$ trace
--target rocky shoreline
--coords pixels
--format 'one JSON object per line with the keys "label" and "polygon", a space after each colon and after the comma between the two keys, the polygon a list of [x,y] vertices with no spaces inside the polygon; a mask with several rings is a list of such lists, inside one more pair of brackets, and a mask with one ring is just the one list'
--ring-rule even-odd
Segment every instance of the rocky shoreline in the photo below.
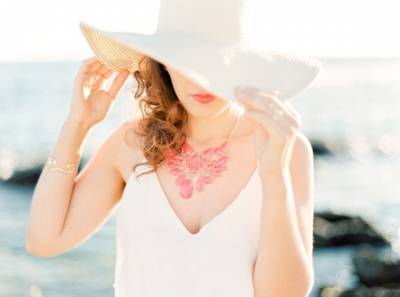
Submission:
{"label": "rocky shoreline", "polygon": [[314,249],[319,249],[346,246],[355,248],[352,256],[353,272],[357,278],[357,282],[353,288],[340,288],[335,284],[331,285],[329,284],[323,285],[318,288],[319,296],[324,297],[400,297],[400,260],[399,255],[395,255],[392,249],[390,240],[380,233],[370,224],[364,219],[357,215],[354,216],[328,211],[314,213]]}

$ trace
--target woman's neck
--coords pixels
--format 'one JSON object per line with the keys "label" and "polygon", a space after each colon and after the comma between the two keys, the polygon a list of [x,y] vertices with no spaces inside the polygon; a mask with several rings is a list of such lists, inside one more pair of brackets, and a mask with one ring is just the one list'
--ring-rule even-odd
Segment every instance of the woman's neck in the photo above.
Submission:
{"label": "woman's neck", "polygon": [[186,141],[192,145],[203,147],[217,145],[228,138],[231,132],[234,133],[233,129],[237,120],[240,118],[240,112],[237,107],[232,104],[227,108],[219,115],[215,117],[205,118],[190,118],[189,128],[190,134],[187,138]]}

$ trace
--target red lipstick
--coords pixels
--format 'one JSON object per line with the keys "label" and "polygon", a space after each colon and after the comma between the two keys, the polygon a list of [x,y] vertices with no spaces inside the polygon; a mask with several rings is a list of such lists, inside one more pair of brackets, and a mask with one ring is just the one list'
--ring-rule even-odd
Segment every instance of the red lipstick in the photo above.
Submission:
{"label": "red lipstick", "polygon": [[192,94],[193,98],[199,102],[204,104],[213,101],[215,98],[216,97],[209,93],[195,93],[197,94]]}

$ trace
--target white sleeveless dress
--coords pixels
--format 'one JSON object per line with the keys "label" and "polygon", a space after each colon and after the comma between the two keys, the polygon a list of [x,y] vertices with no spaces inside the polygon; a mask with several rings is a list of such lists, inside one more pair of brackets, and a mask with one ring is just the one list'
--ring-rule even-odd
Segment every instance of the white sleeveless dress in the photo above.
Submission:
{"label": "white sleeveless dress", "polygon": [[[115,297],[254,297],[252,277],[253,269],[258,247],[260,216],[262,201],[261,181],[257,168],[246,185],[231,203],[208,223],[196,234],[190,233],[182,223],[169,203],[160,185],[155,172],[140,176],[136,182],[136,173],[131,173],[116,210],[116,254],[115,275],[113,284]],[[148,166],[139,166],[136,171],[147,171]]]}

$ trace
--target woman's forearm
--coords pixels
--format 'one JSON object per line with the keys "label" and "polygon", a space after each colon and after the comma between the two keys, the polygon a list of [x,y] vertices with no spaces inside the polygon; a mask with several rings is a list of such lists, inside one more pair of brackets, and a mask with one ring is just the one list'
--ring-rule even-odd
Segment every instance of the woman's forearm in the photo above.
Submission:
{"label": "woman's forearm", "polygon": [[50,156],[56,159],[55,167],[60,167],[65,169],[67,164],[72,163],[75,165],[75,169],[69,174],[57,171],[51,171],[47,164],[44,166],[34,190],[31,204],[26,241],[26,249],[33,252],[40,250],[47,245],[51,244],[52,240],[59,236],[69,204],[81,156],[81,151],[84,141],[90,130],[90,127],[84,123],[68,117],[63,124],[55,146]]}
{"label": "woman's forearm", "polygon": [[263,202],[261,212],[259,249],[254,271],[255,297],[277,296],[276,297],[284,296],[289,297],[294,296],[298,297],[307,296],[312,285],[312,279],[313,271],[302,242],[301,235],[297,224],[295,206],[290,177],[289,173],[277,172],[279,173],[269,175],[262,178],[262,182]]}

